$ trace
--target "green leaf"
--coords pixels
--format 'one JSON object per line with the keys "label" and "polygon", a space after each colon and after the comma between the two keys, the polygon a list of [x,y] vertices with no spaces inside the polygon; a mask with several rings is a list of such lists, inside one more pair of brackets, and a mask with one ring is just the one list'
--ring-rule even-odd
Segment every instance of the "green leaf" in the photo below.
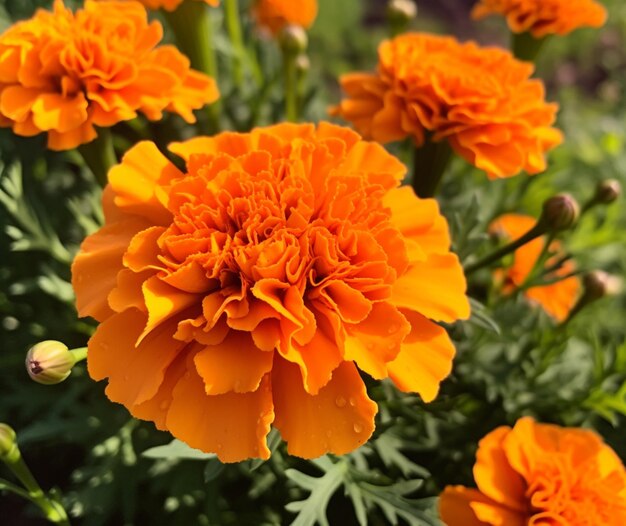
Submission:
{"label": "green leaf", "polygon": [[206,453],[196,449],[192,448],[185,443],[176,439],[173,440],[173,441],[166,445],[154,447],[147,450],[142,453],[142,456],[146,458],[157,459],[169,459],[192,460],[207,460],[217,458],[216,454],[210,453]]}
{"label": "green leaf", "polygon": [[326,510],[331,497],[341,485],[348,471],[348,464],[346,460],[341,460],[333,464],[326,456],[312,462],[326,473],[321,477],[313,477],[292,469],[286,470],[285,475],[303,489],[310,491],[308,499],[287,504],[285,508],[289,511],[298,514],[291,526],[313,526],[317,524],[328,526],[326,515]]}

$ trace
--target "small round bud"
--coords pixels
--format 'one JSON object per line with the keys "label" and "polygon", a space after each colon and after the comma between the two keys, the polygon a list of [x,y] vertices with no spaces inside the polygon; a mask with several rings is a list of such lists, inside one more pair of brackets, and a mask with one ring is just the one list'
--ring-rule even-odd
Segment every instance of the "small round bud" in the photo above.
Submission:
{"label": "small round bud", "polygon": [[295,67],[299,73],[305,73],[309,71],[310,67],[310,62],[309,58],[306,54],[302,53],[298,55],[295,61]]}
{"label": "small round bud", "polygon": [[27,354],[26,361],[26,366],[29,376],[36,382],[47,385],[57,384],[63,381],[70,375],[72,368],[76,362],[75,356],[69,351],[67,346],[58,341],[48,340],[39,343],[30,348]]}
{"label": "small round bud", "polygon": [[0,423],[0,460],[9,460],[14,455],[17,450],[16,435],[15,431],[9,426],[3,423]]}
{"label": "small round bud", "polygon": [[307,49],[308,43],[308,39],[306,31],[300,26],[292,24],[288,24],[280,31],[280,42],[281,46],[286,53],[290,53],[295,55],[303,52]]}
{"label": "small round bud", "polygon": [[548,199],[544,203],[540,222],[546,227],[548,231],[557,232],[569,229],[576,223],[580,214],[580,208],[576,200],[570,194],[559,194]]}
{"label": "small round bud", "polygon": [[584,297],[588,303],[596,300],[608,295],[614,295],[620,292],[622,288],[622,283],[620,279],[605,272],[600,270],[597,270],[586,273],[582,279],[584,290]]}
{"label": "small round bud", "polygon": [[389,18],[392,23],[396,23],[405,24],[416,18],[418,10],[417,6],[413,0],[392,0],[388,3],[387,12]]}
{"label": "small round bud", "polygon": [[620,182],[614,179],[609,179],[600,182],[597,186],[596,189],[595,201],[602,204],[609,204],[617,200],[621,194],[621,186]]}

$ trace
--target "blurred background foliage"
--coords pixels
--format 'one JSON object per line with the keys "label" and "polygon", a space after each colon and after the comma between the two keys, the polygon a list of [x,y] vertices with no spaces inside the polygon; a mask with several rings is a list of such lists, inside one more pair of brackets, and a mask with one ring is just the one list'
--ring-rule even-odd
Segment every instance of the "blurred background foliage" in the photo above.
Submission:
{"label": "blurred background foliage", "polygon": [[[43,138],[24,139],[0,128],[0,420],[15,427],[24,456],[44,488],[59,487],[73,523],[87,526],[118,525],[300,524],[436,524],[433,499],[446,484],[472,484],[471,467],[478,440],[497,425],[512,424],[520,415],[531,414],[543,421],[596,427],[621,456],[626,459],[626,354],[623,294],[602,299],[586,308],[564,328],[557,328],[546,315],[517,296],[501,297],[493,293],[490,273],[477,273],[470,292],[477,301],[471,321],[450,328],[457,343],[455,369],[436,401],[427,405],[414,396],[401,395],[388,383],[368,386],[381,407],[373,440],[352,455],[309,462],[286,456],[278,440],[271,461],[223,465],[210,455],[196,453],[148,424],[130,419],[125,408],[110,403],[81,364],[66,383],[49,387],[31,383],[22,365],[27,347],[43,339],[59,339],[71,347],[84,345],[94,325],[76,318],[68,266],[83,237],[101,224],[100,193],[91,174],[71,155],[46,152]],[[537,75],[545,80],[550,99],[560,102],[559,122],[567,141],[551,155],[547,173],[492,182],[460,160],[456,160],[441,192],[441,207],[451,223],[455,248],[462,258],[487,251],[493,243],[484,232],[491,219],[508,210],[538,216],[543,200],[558,192],[568,191],[584,203],[601,179],[616,178],[626,187],[626,5],[620,0],[604,0],[611,17],[602,30],[580,30],[569,37],[551,40],[538,61]],[[377,43],[387,36],[384,0],[320,0],[320,15],[310,34],[310,70],[303,120],[325,119],[327,107],[339,100],[338,74],[375,67]],[[272,41],[255,38],[252,47],[266,71],[267,87],[250,82],[238,89],[230,80],[229,42],[221,28],[216,43],[220,59],[225,128],[242,129],[281,120],[280,54]],[[626,268],[626,210],[622,197],[617,204],[592,209],[562,240],[581,270],[602,269],[622,277]],[[474,23],[468,18],[473,0],[421,0],[414,28],[476,39],[484,44],[507,45],[508,34],[502,19]],[[4,493],[0,497],[0,521],[12,526],[45,524],[34,507]],[[0,0],[0,30],[53,2],[44,0]],[[160,124],[139,123],[139,127],[162,143],[183,130],[180,120],[172,117]],[[127,125],[118,126],[120,152],[136,138]],[[406,161],[408,145],[393,145],[392,149]],[[244,29],[249,37],[255,30],[249,23]],[[221,27],[218,13],[213,22]]]}

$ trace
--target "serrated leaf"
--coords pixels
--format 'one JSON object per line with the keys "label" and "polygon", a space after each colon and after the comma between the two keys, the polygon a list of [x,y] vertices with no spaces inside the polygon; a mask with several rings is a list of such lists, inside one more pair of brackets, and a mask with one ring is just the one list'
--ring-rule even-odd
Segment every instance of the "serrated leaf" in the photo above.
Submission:
{"label": "serrated leaf", "polygon": [[192,448],[185,443],[176,439],[173,440],[173,441],[166,445],[154,447],[147,450],[142,453],[142,456],[146,458],[157,459],[170,459],[193,460],[207,460],[217,458],[216,454],[210,453],[206,453],[196,449]]}
{"label": "serrated leaf", "polygon": [[[288,478],[304,489],[310,491],[308,498],[304,500],[290,503],[286,505],[287,511],[298,513],[291,526],[313,526],[317,524],[328,526],[326,511],[328,504],[332,496],[342,484],[348,471],[347,461],[341,460],[327,468],[324,475],[320,477],[312,477],[293,469],[289,469],[285,473]],[[323,462],[315,462],[318,466],[327,464]]]}

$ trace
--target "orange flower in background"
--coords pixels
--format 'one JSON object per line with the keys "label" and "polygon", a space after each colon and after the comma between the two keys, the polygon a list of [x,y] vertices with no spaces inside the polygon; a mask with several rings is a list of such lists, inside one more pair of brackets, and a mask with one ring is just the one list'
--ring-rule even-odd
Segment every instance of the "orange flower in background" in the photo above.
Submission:
{"label": "orange flower in background", "polygon": [[[580,292],[580,280],[576,277],[568,277],[557,282],[528,288],[524,293],[528,299],[540,305],[544,310],[558,321],[564,321],[575,304]],[[504,280],[504,292],[511,292],[525,283],[526,279],[531,273],[543,250],[545,239],[541,237],[535,239],[516,250],[513,256],[513,263],[506,269],[497,271],[499,278]],[[529,231],[536,224],[536,219],[530,216],[515,214],[507,214],[500,217],[490,225],[489,229],[513,241],[517,240]],[[572,273],[575,269],[572,261],[566,261],[556,270],[549,275],[549,279],[561,278]],[[550,244],[550,250],[558,254],[562,250],[559,242],[555,240]],[[548,266],[555,260],[546,262]]]}
{"label": "orange flower in background", "polygon": [[594,431],[577,428],[564,428],[554,425],[536,423],[533,419],[526,417],[519,420],[513,429],[507,426],[498,428],[487,435],[480,441],[473,473],[478,490],[459,486],[447,486],[440,497],[439,508],[441,517],[446,526],[601,526],[621,526],[626,523],[626,472],[618,456]]}
{"label": "orange flower in background", "polygon": [[480,19],[491,15],[499,14],[504,16],[511,31],[515,33],[530,32],[536,39],[552,34],[565,35],[576,29],[583,27],[600,27],[605,23],[607,16],[606,8],[594,0],[481,0],[473,7],[472,14],[473,19]]}
{"label": "orange flower in background", "polygon": [[16,23],[0,37],[0,126],[11,127],[16,134],[26,136],[47,132],[49,149],[58,150],[72,149],[97,137],[95,126],[108,127],[119,122],[135,118],[140,111],[153,121],[162,118],[163,111],[177,112],[188,122],[196,121],[192,111],[216,100],[218,95],[215,83],[211,78],[189,68],[189,61],[173,46],[156,47],[162,36],[162,26],[157,22],[148,23],[146,9],[137,2],[87,0],[83,9],[73,13],[57,0],[53,12],[39,10],[32,19]]}
{"label": "orange flower in background", "polygon": [[[137,0],[146,7],[150,9],[164,9],[168,11],[173,11],[177,9],[185,0]],[[211,6],[215,7],[219,5],[219,0],[196,0],[198,1],[202,1]]]}
{"label": "orange flower in background", "polygon": [[151,421],[196,448],[217,453],[222,461],[231,462],[253,457],[269,458],[266,437],[271,425],[278,428],[291,454],[310,459],[327,453],[344,454],[363,444],[373,432],[377,405],[369,399],[356,366],[377,380],[390,377],[401,390],[419,393],[426,402],[436,397],[441,380],[449,374],[455,350],[445,330],[431,320],[449,322],[469,316],[465,279],[458,258],[449,251],[448,227],[434,199],[418,199],[408,187],[398,187],[406,168],[378,144],[365,142],[349,130],[322,122],[319,126],[283,124],[244,133],[224,133],[173,144],[170,150],[184,159],[187,167],[181,172],[150,142],[138,143],[110,173],[104,195],[105,227],[85,240],[71,270],[80,316],[91,316],[102,322],[89,342],[88,367],[92,379],[108,378],[107,395],[112,400],[125,405],[134,416]]}
{"label": "orange flower in background", "polygon": [[254,13],[257,19],[258,24],[268,28],[272,33],[276,34],[285,26],[291,24],[300,26],[304,28],[309,28],[317,18],[318,6],[317,0],[302,0],[298,1],[288,0],[256,0],[254,6]]}
{"label": "orange flower in background", "polygon": [[453,38],[411,32],[383,42],[379,48],[378,73],[353,73],[342,76],[340,82],[347,96],[332,112],[353,123],[358,131],[366,137],[384,143],[412,137],[418,147],[426,140],[447,141],[458,154],[493,178],[512,176],[524,170],[531,175],[546,169],[545,152],[562,142],[562,134],[552,126],[555,120],[557,105],[546,103],[544,86],[541,81],[529,78],[533,71],[533,64],[517,61],[509,52],[495,48],[482,48],[472,42],[461,44]]}

